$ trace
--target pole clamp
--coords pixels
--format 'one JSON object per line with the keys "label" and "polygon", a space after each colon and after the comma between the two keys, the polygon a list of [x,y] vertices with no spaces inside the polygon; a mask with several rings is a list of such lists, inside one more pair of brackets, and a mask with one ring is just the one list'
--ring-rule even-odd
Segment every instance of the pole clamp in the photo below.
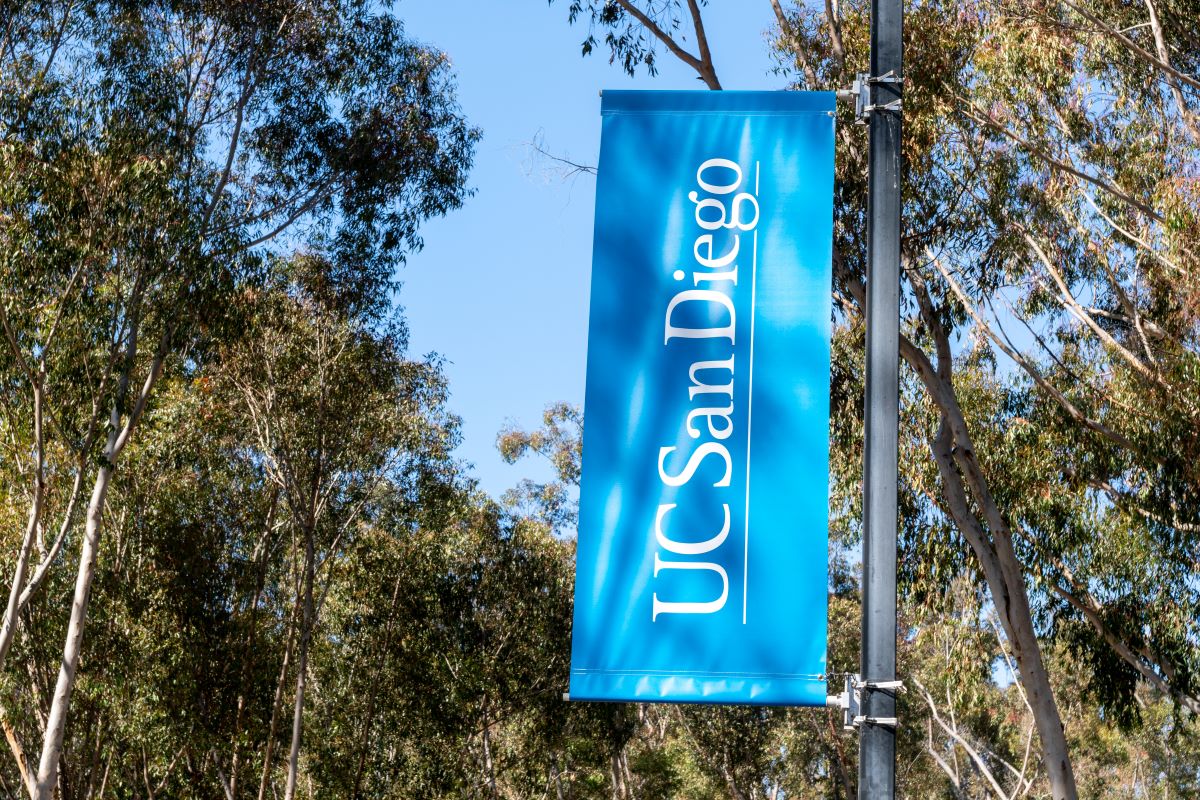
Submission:
{"label": "pole clamp", "polygon": [[843,712],[843,729],[854,730],[865,724],[896,728],[897,724],[897,717],[872,717],[861,714],[862,691],[881,691],[900,692],[906,690],[902,680],[876,681],[864,680],[858,675],[846,675],[844,679],[844,691],[836,695],[827,696],[826,707],[840,708]]}
{"label": "pole clamp", "polygon": [[904,79],[896,75],[895,70],[890,70],[881,76],[871,76],[864,72],[858,73],[851,89],[837,90],[837,99],[855,103],[855,115],[857,124],[866,125],[872,112],[881,111],[901,113],[902,104],[899,98],[889,102],[877,104],[871,103],[870,96],[871,85],[884,84],[890,84],[896,86],[897,93]]}
{"label": "pole clamp", "polygon": [[874,725],[884,727],[897,727],[897,717],[868,717],[859,715],[854,718],[852,728],[856,728],[863,724]]}

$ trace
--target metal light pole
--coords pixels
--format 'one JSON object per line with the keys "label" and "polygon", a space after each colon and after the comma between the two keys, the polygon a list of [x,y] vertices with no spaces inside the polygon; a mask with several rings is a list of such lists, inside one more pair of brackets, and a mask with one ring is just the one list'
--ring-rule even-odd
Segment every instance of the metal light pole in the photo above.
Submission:
{"label": "metal light pole", "polygon": [[[896,584],[897,532],[898,384],[901,141],[900,84],[902,61],[902,0],[872,0],[867,112],[869,128],[868,253],[864,484],[863,602],[861,666],[861,711],[858,797],[862,800],[889,800],[895,795],[895,699],[897,612]],[[886,689],[874,684],[894,684]]]}

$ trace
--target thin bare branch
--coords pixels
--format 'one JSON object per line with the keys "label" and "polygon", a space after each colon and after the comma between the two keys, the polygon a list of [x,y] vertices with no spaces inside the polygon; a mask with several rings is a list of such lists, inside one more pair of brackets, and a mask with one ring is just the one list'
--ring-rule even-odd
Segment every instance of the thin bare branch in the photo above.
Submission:
{"label": "thin bare branch", "polygon": [[113,447],[113,457],[119,454],[128,442],[144,411],[154,386],[162,373],[166,356],[169,351],[172,332],[169,324],[160,338],[158,349],[153,357],[146,377],[133,407]]}
{"label": "thin bare branch", "polygon": [[1195,89],[1200,89],[1200,81],[1176,70],[1168,63],[1164,62],[1148,51],[1137,45],[1134,41],[1087,10],[1068,0],[1061,0],[1065,5],[1096,26],[1103,32],[1115,38],[1128,48],[1132,53],[1145,62],[1157,68],[1167,75]]}
{"label": "thin bare branch", "polygon": [[979,752],[963,735],[959,733],[956,726],[948,725],[939,715],[932,697],[920,680],[914,677],[913,681],[922,694],[929,708],[932,719],[942,730],[963,748],[971,758],[978,771],[984,778],[996,796],[1002,800],[1008,800],[1008,793],[1004,791]]}
{"label": "thin bare branch", "polygon": [[1182,92],[1178,78],[1171,72],[1175,72],[1170,64],[1170,58],[1163,31],[1153,0],[1144,0],[1147,7],[1150,19],[1150,25],[1155,42],[1158,58],[1167,69],[1172,70],[1167,75],[1167,82],[1170,87],[1172,95],[1185,128],[1191,136],[1194,143],[1200,144],[1200,129],[1197,125],[1195,116],[1187,105]]}
{"label": "thin bare branch", "polygon": [[1169,260],[1147,242],[1116,222],[1103,211],[1099,207],[1087,192],[1080,190],[1080,194],[1096,213],[1110,225],[1116,231],[1134,243],[1165,266],[1179,274],[1184,272],[1180,267]]}
{"label": "thin bare branch", "polygon": [[1141,449],[1130,440],[1099,422],[1091,419],[1045,378],[1035,364],[1022,352],[1011,346],[1006,337],[1000,336],[990,322],[983,317],[949,270],[944,266],[936,255],[930,252],[931,263],[935,266],[974,322],[994,343],[1032,378],[1039,387],[1053,398],[1073,420],[1127,450],[1140,453]]}
{"label": "thin bare branch", "polygon": [[841,28],[840,11],[835,0],[825,0],[826,19],[829,30],[833,55],[838,67],[839,76],[844,70],[845,66],[845,50]]}
{"label": "thin bare branch", "polygon": [[1043,148],[1021,137],[1004,125],[994,120],[986,113],[976,107],[970,99],[964,96],[958,96],[957,110],[968,118],[999,133],[1020,147],[1049,165],[1059,169],[1099,188],[1137,209],[1158,222],[1165,222],[1165,218],[1151,207],[1138,200],[1116,184],[1098,177],[1087,174],[1070,164],[1055,157]]}
{"label": "thin bare branch", "polygon": [[309,197],[286,218],[268,233],[264,234],[241,246],[241,249],[249,249],[271,240],[280,234],[330,196],[335,180],[331,177],[316,186]]}
{"label": "thin bare branch", "polygon": [[1148,366],[1137,356],[1122,345],[1090,316],[1075,297],[1062,274],[1026,227],[1018,222],[1014,223],[1059,290],[1059,299],[1065,308],[1132,367],[1143,378],[1169,392],[1174,393],[1172,387],[1166,383],[1159,374]]}

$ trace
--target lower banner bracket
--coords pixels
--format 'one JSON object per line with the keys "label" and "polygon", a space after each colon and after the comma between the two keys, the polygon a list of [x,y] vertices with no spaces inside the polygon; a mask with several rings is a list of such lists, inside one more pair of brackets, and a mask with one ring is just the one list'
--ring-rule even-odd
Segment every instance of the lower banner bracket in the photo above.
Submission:
{"label": "lower banner bracket", "polygon": [[826,707],[842,708],[843,714],[843,728],[848,731],[857,729],[864,724],[891,727],[897,727],[897,717],[869,717],[861,714],[862,690],[900,692],[906,690],[902,680],[878,681],[863,681],[859,675],[847,674],[844,680],[844,690],[840,694],[827,696]]}

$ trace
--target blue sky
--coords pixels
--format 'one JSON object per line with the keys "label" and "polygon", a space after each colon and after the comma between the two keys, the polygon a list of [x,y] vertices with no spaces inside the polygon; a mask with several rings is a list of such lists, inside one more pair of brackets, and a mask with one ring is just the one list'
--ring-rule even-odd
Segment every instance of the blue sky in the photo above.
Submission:
{"label": "blue sky", "polygon": [[[411,37],[448,53],[454,65],[463,112],[483,132],[470,182],[477,192],[462,209],[424,226],[425,248],[402,269],[400,299],[410,326],[410,350],[413,354],[440,353],[447,361],[452,410],[463,418],[464,441],[458,456],[471,463],[483,489],[496,496],[525,477],[544,478],[549,470],[534,461],[505,466],[494,448],[496,434],[508,421],[536,428],[545,405],[560,400],[583,403],[593,210],[594,179],[587,175],[563,180],[550,163],[536,158],[528,143],[539,138],[547,150],[582,163],[596,164],[599,142],[599,91],[605,88],[703,89],[693,74],[666,52],[660,53],[658,77],[627,77],[600,48],[587,59],[579,54],[586,27],[568,26],[566,0],[548,6],[544,0],[403,0],[394,6]],[[706,25],[719,76],[725,89],[780,89],[785,81],[774,74],[765,39],[773,17],[768,0],[717,0],[706,10]]]}

